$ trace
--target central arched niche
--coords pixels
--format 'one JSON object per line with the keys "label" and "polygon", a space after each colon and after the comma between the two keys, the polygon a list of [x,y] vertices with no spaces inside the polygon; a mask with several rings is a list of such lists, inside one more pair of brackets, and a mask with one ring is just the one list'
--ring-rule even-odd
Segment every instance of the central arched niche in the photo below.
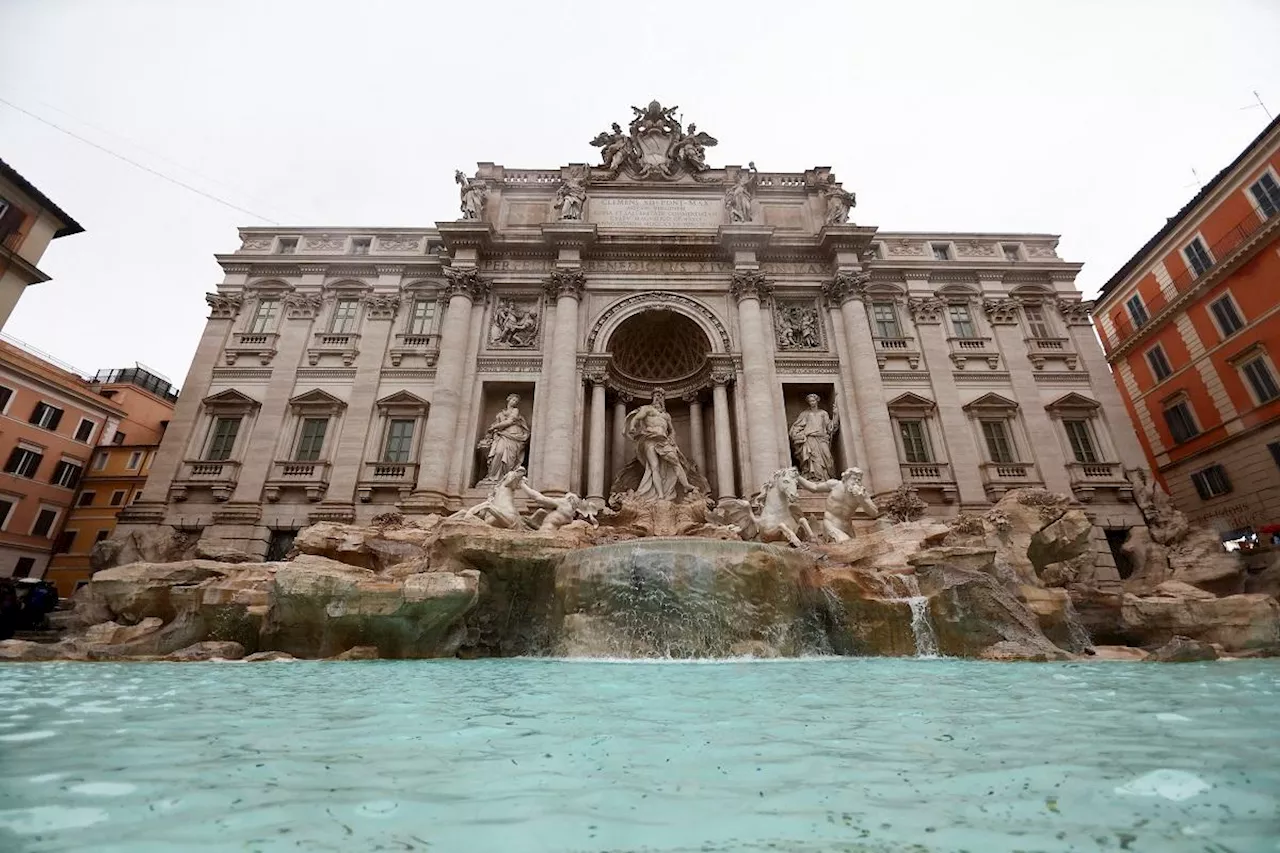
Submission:
{"label": "central arched niche", "polygon": [[621,384],[638,388],[688,384],[706,370],[711,346],[704,332],[694,320],[678,312],[664,309],[650,309],[639,313],[623,321],[609,339],[607,349],[611,353],[610,368]]}

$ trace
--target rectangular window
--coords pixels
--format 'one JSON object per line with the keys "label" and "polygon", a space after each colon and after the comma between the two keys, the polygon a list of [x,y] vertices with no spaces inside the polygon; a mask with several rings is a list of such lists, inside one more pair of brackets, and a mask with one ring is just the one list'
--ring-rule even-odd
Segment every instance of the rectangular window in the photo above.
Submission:
{"label": "rectangular window", "polygon": [[95,537],[95,544],[103,541],[108,538],[111,532],[109,529],[103,529],[98,531]]}
{"label": "rectangular window", "polygon": [[1210,303],[1209,307],[1211,312],[1223,338],[1229,337],[1243,327],[1244,323],[1237,310],[1235,304],[1230,295],[1225,295]]}
{"label": "rectangular window", "polygon": [[298,243],[297,238],[279,238],[277,246],[277,252],[281,254],[291,254],[296,252]]}
{"label": "rectangular window", "polygon": [[99,452],[94,455],[92,466],[94,471],[102,471],[106,466],[108,459],[108,454],[105,452]]}
{"label": "rectangular window", "polygon": [[1006,260],[1013,262],[1019,261],[1021,257],[1020,248],[1019,244],[1002,244],[1002,252]]}
{"label": "rectangular window", "polygon": [[1175,443],[1182,443],[1187,441],[1199,434],[1199,429],[1196,424],[1189,406],[1186,401],[1180,401],[1165,408],[1163,414]]}
{"label": "rectangular window", "polygon": [[935,259],[945,261],[951,259],[950,245],[943,243],[935,243],[931,245],[932,252]]}
{"label": "rectangular window", "polygon": [[112,492],[109,503],[110,506],[115,507],[122,505],[126,494],[126,490],[116,490]]}
{"label": "rectangular window", "polygon": [[1183,248],[1183,254],[1189,267],[1194,270],[1197,276],[1203,275],[1208,269],[1212,267],[1213,263],[1208,251],[1200,237],[1195,237],[1188,245]]}
{"label": "rectangular window", "polygon": [[211,432],[209,444],[205,459],[212,461],[222,461],[231,458],[240,424],[240,417],[220,417],[215,419]]}
{"label": "rectangular window", "polygon": [[1264,218],[1269,218],[1280,211],[1280,184],[1268,173],[1261,176],[1259,180],[1250,186],[1250,191]]}
{"label": "rectangular window", "polygon": [[901,420],[899,426],[905,461],[909,463],[933,463],[932,453],[924,423],[919,420]]}
{"label": "rectangular window", "polygon": [[992,463],[1012,463],[1016,460],[1009,434],[1007,422],[1001,420],[985,420],[981,422],[983,434]]}
{"label": "rectangular window", "polygon": [[1260,404],[1268,402],[1280,396],[1280,388],[1268,364],[1264,358],[1258,357],[1242,365],[1241,370],[1252,389],[1255,396]]}
{"label": "rectangular window", "polygon": [[62,417],[63,410],[40,401],[36,406],[28,422],[51,431],[55,431]]}
{"label": "rectangular window", "polygon": [[424,335],[430,333],[435,307],[435,301],[424,299],[415,299],[412,305],[408,334],[413,335]]}
{"label": "rectangular window", "polygon": [[57,519],[58,515],[57,510],[49,508],[41,508],[34,523],[31,533],[31,536],[48,537]]}
{"label": "rectangular window", "polygon": [[143,452],[141,451],[133,451],[130,456],[126,466],[127,470],[137,470],[141,463]]}
{"label": "rectangular window", "polygon": [[405,463],[411,461],[412,442],[415,426],[415,419],[392,419],[389,424],[383,456],[384,462]]}
{"label": "rectangular window", "polygon": [[0,499],[0,530],[4,529],[7,523],[10,514],[14,506],[14,502],[7,499]]}
{"label": "rectangular window", "polygon": [[[1267,445],[1269,451],[1277,467],[1280,468],[1280,442],[1272,442]],[[3,514],[0,514],[0,518],[3,518]]]}
{"label": "rectangular window", "polygon": [[22,557],[17,560],[13,572],[12,577],[17,578],[29,577],[34,567],[35,559],[30,557]]}
{"label": "rectangular window", "polygon": [[1167,378],[1172,374],[1172,369],[1164,351],[1161,345],[1156,345],[1146,352],[1146,358],[1153,375],[1157,382],[1162,381]]}
{"label": "rectangular window", "polygon": [[1200,498],[1206,500],[1229,493],[1232,489],[1224,468],[1219,463],[1192,474],[1191,479]]}
{"label": "rectangular window", "polygon": [[371,245],[371,238],[353,238],[352,243],[352,248],[353,254],[360,255],[365,255],[369,254]]}
{"label": "rectangular window", "polygon": [[959,338],[977,338],[977,330],[967,305],[953,305],[948,308],[954,335]]}
{"label": "rectangular window", "polygon": [[90,439],[95,425],[94,422],[88,419],[81,419],[75,435],[75,440],[87,443]]}
{"label": "rectangular window", "polygon": [[9,403],[12,397],[13,391],[9,387],[0,386],[0,412],[6,411]]}
{"label": "rectangular window", "polygon": [[1130,299],[1126,301],[1125,305],[1135,327],[1140,327],[1148,322],[1149,316],[1147,311],[1139,295],[1135,294]]}
{"label": "rectangular window", "polygon": [[901,338],[902,336],[894,304],[887,302],[875,302],[872,306],[875,331],[876,337],[887,338]]}
{"label": "rectangular window", "polygon": [[260,298],[258,302],[250,324],[249,332],[259,334],[268,332],[273,328],[279,309],[279,300],[275,298]]}
{"label": "rectangular window", "polygon": [[66,488],[74,489],[78,485],[82,471],[82,465],[65,460],[60,460],[56,466],[51,480],[52,484]]}
{"label": "rectangular window", "polygon": [[44,457],[41,453],[18,445],[13,449],[6,463],[4,471],[17,476],[28,478],[34,478]]}
{"label": "rectangular window", "polygon": [[77,502],[77,506],[82,507],[92,506],[96,493],[93,491],[85,491],[80,494]]}
{"label": "rectangular window", "polygon": [[330,326],[330,332],[341,334],[351,333],[355,330],[359,300],[354,298],[343,298],[337,300]]}
{"label": "rectangular window", "polygon": [[295,461],[316,461],[320,458],[328,423],[328,418],[304,418],[302,421],[295,456]]}
{"label": "rectangular window", "polygon": [[77,530],[63,530],[58,536],[53,547],[53,554],[66,553],[71,551],[77,534]]}
{"label": "rectangular window", "polygon": [[1095,463],[1099,461],[1090,427],[1086,420],[1063,420],[1075,461],[1081,463]]}
{"label": "rectangular window", "polygon": [[126,433],[118,431],[114,433],[112,440],[112,444],[117,445],[121,445],[125,443],[126,437]]}
{"label": "rectangular window", "polygon": [[1026,305],[1023,310],[1031,336],[1038,339],[1051,338],[1049,327],[1041,306],[1037,305]]}

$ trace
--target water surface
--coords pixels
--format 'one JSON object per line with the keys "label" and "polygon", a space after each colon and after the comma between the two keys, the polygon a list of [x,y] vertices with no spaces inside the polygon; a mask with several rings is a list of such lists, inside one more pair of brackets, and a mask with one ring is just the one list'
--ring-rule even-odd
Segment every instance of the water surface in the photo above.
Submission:
{"label": "water surface", "polygon": [[767,662],[620,663],[542,660],[240,664],[31,664],[0,667],[0,849],[8,853],[202,851],[557,851],[1124,851],[1227,853],[1280,850],[1280,661],[1162,665],[1121,663],[989,664],[949,660],[828,659]]}

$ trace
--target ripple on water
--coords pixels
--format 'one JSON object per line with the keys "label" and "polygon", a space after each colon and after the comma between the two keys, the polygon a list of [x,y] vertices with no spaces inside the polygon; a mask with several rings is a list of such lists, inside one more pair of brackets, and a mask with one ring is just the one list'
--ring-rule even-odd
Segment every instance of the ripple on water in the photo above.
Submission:
{"label": "ripple on water", "polygon": [[55,806],[34,807],[23,809],[0,811],[0,827],[22,835],[33,835],[63,830],[82,829],[108,820],[108,812],[99,808]]}
{"label": "ripple on water", "polygon": [[97,782],[85,782],[67,787],[70,792],[90,796],[114,797],[127,795],[137,790],[137,786],[131,783],[119,782],[101,781]]}
{"label": "ripple on water", "polygon": [[1147,797],[1160,797],[1174,801],[1188,800],[1210,790],[1212,786],[1194,774],[1184,771],[1169,769],[1158,769],[1132,780],[1126,784],[1115,788],[1115,793]]}
{"label": "ripple on water", "polygon": [[49,730],[36,730],[34,731],[20,732],[0,735],[0,742],[15,743],[41,740],[57,736],[56,732]]}

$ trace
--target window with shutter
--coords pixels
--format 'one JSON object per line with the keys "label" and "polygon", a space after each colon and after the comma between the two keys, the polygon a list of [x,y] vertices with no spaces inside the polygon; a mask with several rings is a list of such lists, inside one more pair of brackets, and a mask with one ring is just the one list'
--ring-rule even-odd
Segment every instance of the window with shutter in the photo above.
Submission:
{"label": "window with shutter", "polygon": [[302,421],[295,456],[295,461],[316,461],[320,458],[328,423],[328,418],[304,418]]}
{"label": "window with shutter", "polygon": [[1266,173],[1258,181],[1251,185],[1250,192],[1264,218],[1270,218],[1280,211],[1280,185],[1271,174]]}
{"label": "window with shutter", "polygon": [[915,464],[934,462],[924,423],[919,420],[900,420],[899,427],[904,455],[904,461]]}
{"label": "window with shutter", "polygon": [[63,410],[41,401],[35,407],[29,420],[30,423],[50,431],[55,431],[62,417]]}
{"label": "window with shutter", "polygon": [[1007,423],[1002,420],[982,420],[981,425],[991,462],[1003,464],[1012,463],[1016,461],[1012,443],[1009,435]]}
{"label": "window with shutter", "polygon": [[1080,463],[1097,463],[1098,457],[1089,424],[1084,420],[1064,420],[1063,422],[1075,460]]}

